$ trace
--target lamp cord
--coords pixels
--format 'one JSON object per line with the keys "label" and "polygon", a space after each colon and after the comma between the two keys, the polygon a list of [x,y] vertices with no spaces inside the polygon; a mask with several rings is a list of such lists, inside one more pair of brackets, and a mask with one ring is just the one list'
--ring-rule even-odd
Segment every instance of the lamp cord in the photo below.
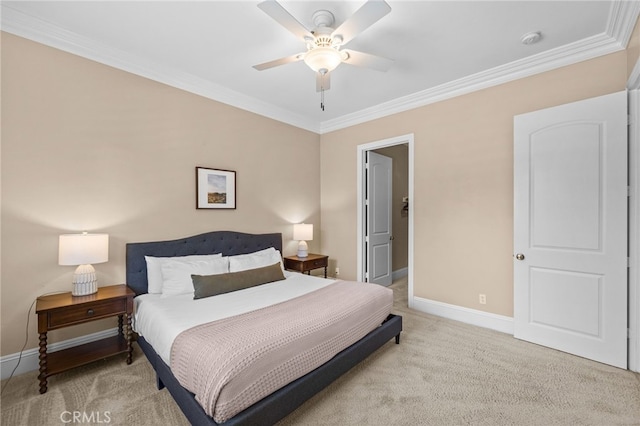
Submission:
{"label": "lamp cord", "polygon": [[7,388],[21,361],[23,353],[28,343],[29,327],[31,311],[39,297],[56,294],[67,293],[64,291],[57,291],[43,294],[37,297],[32,303],[29,308],[27,313],[27,317],[25,335],[25,340],[22,348],[19,353],[18,361],[13,369],[4,385],[0,391],[0,397],[4,392],[6,388]]}

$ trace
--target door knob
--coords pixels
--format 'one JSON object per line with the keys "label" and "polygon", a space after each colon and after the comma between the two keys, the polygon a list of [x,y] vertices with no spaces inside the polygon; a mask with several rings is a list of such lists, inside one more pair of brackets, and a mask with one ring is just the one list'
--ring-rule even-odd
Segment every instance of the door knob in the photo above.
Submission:
{"label": "door knob", "polygon": [[520,261],[524,260],[525,258],[524,254],[520,253],[519,253],[515,255],[515,258]]}

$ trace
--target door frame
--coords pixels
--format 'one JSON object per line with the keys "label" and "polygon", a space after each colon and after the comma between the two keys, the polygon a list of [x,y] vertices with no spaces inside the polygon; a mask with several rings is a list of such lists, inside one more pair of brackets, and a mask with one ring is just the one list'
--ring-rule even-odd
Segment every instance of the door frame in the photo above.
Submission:
{"label": "door frame", "polygon": [[395,145],[408,144],[408,195],[409,199],[408,224],[408,298],[410,307],[413,299],[413,266],[414,240],[413,236],[414,228],[414,216],[413,212],[414,200],[414,133],[408,134],[363,144],[357,146],[357,281],[364,281],[364,274],[366,263],[364,256],[365,234],[364,205],[366,192],[365,187],[366,180],[365,175],[365,171],[366,152]]}
{"label": "door frame", "polygon": [[629,240],[628,245],[629,264],[628,277],[629,281],[628,288],[629,317],[628,322],[629,331],[628,350],[628,367],[630,371],[640,372],[640,169],[640,122],[637,118],[640,114],[640,77],[628,83],[628,109],[630,120],[628,131],[629,181],[629,195],[628,208],[629,226],[628,230]]}

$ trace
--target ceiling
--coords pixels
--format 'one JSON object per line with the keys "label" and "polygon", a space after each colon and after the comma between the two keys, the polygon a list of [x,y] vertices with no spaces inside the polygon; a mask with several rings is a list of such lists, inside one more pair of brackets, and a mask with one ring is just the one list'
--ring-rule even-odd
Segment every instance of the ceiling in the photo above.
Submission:
{"label": "ceiling", "polygon": [[[387,1],[392,11],[349,42],[346,47],[395,60],[387,73],[343,63],[331,73],[331,88],[325,94],[325,111],[321,110],[314,72],[301,61],[262,71],[254,70],[253,65],[305,51],[305,44],[257,7],[258,1],[2,1],[2,30],[312,131],[323,133],[464,93],[624,49],[640,12],[640,1]],[[280,4],[309,30],[313,28],[312,13],[324,9],[333,12],[337,27],[363,5],[364,1],[284,1]],[[543,36],[537,44],[521,44],[521,36],[539,30]]]}

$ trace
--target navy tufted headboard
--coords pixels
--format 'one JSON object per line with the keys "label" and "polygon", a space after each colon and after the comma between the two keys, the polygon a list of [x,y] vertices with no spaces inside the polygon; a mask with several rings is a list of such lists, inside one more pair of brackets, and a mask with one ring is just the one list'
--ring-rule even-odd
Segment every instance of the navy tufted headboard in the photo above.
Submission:
{"label": "navy tufted headboard", "polygon": [[260,234],[250,234],[231,231],[215,231],[198,235],[175,240],[153,242],[131,243],[126,243],[126,274],[127,284],[137,295],[147,293],[148,283],[145,256],[167,257],[221,253],[225,256],[251,253],[265,248],[274,247],[282,253],[282,233]]}

